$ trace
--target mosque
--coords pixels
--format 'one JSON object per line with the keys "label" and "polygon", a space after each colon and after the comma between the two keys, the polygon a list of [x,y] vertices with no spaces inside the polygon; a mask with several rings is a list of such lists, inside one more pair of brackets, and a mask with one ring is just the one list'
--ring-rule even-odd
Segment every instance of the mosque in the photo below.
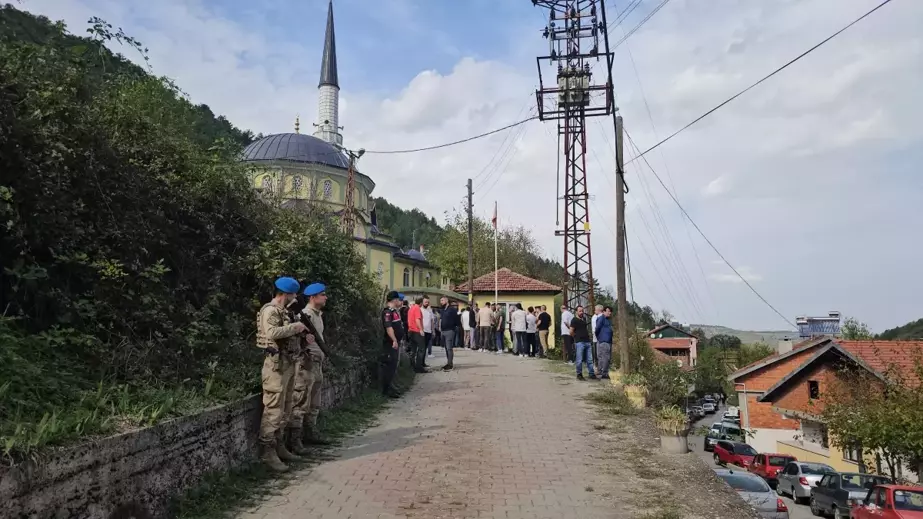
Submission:
{"label": "mosque", "polygon": [[[298,211],[316,206],[335,215],[342,215],[345,207],[350,153],[344,146],[338,114],[339,89],[332,0],[329,4],[318,88],[318,116],[313,135],[301,134],[297,118],[294,133],[272,134],[255,141],[244,149],[242,161],[253,165],[252,186],[266,195],[278,197],[284,206]],[[449,283],[426,258],[423,248],[404,251],[393,242],[393,238],[379,228],[372,195],[376,183],[371,178],[354,167],[354,188],[353,196],[356,220],[354,235],[359,252],[365,256],[368,271],[378,279],[383,288],[422,293],[424,288],[432,288],[431,292],[440,292]]]}

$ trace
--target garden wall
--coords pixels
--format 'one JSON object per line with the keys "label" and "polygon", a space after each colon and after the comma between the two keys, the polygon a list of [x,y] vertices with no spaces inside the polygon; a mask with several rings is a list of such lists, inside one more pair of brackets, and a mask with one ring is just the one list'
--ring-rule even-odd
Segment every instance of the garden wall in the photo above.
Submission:
{"label": "garden wall", "polygon": [[[216,470],[225,470],[255,459],[257,452],[256,439],[261,409],[260,395],[255,396],[141,430],[109,437],[54,453],[13,467],[0,467],[0,518],[75,518],[98,519],[140,517],[165,517],[170,498],[197,484],[205,473]],[[369,383],[368,373],[358,368],[337,379],[324,382],[321,405],[325,408],[334,407],[362,391]]]}

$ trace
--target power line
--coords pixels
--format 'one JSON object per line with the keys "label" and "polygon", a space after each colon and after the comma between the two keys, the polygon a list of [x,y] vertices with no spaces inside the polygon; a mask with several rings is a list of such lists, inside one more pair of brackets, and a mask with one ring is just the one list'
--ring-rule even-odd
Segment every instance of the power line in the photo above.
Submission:
{"label": "power line", "polygon": [[632,159],[630,163],[642,157],[700,121],[775,75],[801,59],[864,19],[893,0],[885,0],[861,16],[796,57],[736,94],[714,107],[662,140],[655,144]]}
{"label": "power line", "polygon": [[[651,167],[651,171],[660,184],[689,221],[712,249],[719,257],[761,301],[793,328],[797,328],[797,326],[780,312],[761,295],[738,271],[724,256],[704,233],[669,189],[658,174]],[[626,129],[625,133],[629,141],[634,141]],[[646,158],[643,159],[647,162]]]}
{"label": "power line", "polygon": [[[494,163],[494,162],[499,154],[501,149],[503,149],[512,134],[508,132],[501,143],[495,151],[492,157],[480,172],[471,179],[476,180],[489,170],[493,165],[493,170],[487,176],[488,179],[496,170],[500,162]],[[529,99],[527,98],[526,102],[517,114],[517,118],[521,116],[523,112],[529,105]],[[529,98],[533,95],[530,91]]]}
{"label": "power line", "polygon": [[612,48],[613,52],[617,48],[635,33],[642,26],[661,9],[671,0],[662,0],[660,4],[656,7],[643,19],[633,28],[620,40],[613,45]]}
{"label": "power line", "polygon": [[626,8],[622,12],[617,15],[616,19],[607,28],[607,32],[611,32],[614,28],[620,25],[627,17],[632,12],[641,4],[641,0],[632,0]]}
{"label": "power line", "polygon": [[366,150],[365,154],[403,154],[434,150],[448,147],[468,142],[492,135],[515,127],[538,118],[540,116],[536,115],[493,130],[463,139],[442,144],[419,148],[399,150]]}

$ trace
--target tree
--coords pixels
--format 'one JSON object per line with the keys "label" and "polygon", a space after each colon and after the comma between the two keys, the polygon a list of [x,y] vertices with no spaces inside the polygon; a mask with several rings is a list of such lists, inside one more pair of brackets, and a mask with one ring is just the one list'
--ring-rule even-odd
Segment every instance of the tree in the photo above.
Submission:
{"label": "tree", "polygon": [[709,347],[699,351],[696,364],[694,379],[696,390],[700,392],[707,392],[724,391],[726,394],[731,392],[731,388],[727,378],[730,373],[723,353],[719,348]]}
{"label": "tree", "polygon": [[864,368],[849,364],[839,370],[836,377],[831,377],[819,405],[819,416],[828,428],[831,443],[841,449],[860,449],[865,456],[882,456],[891,470],[891,476],[895,477],[895,466],[906,461],[918,475],[923,475],[923,394],[920,390],[920,382],[923,378],[923,356],[918,348],[908,354],[914,355],[914,367],[909,371],[890,364],[883,374],[884,380],[870,373]]}
{"label": "tree", "polygon": [[741,339],[739,337],[725,334],[719,334],[710,338],[709,341],[710,346],[720,349],[729,350],[736,350],[740,348],[742,343]]}
{"label": "tree", "polygon": [[846,340],[867,340],[873,338],[866,324],[852,317],[847,317],[844,321],[840,329],[842,338]]}
{"label": "tree", "polygon": [[742,345],[739,350],[737,362],[738,366],[745,366],[763,359],[775,353],[777,351],[767,344],[759,342],[755,343]]}

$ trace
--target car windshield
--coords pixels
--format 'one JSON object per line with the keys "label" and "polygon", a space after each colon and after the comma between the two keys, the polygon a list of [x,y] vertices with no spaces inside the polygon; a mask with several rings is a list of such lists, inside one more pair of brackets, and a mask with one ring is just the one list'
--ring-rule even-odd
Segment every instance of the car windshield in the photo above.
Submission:
{"label": "car windshield", "polygon": [[884,477],[860,474],[847,474],[841,474],[841,485],[844,490],[856,490],[871,489],[874,485],[881,484],[888,484],[890,480]]}
{"label": "car windshield", "polygon": [[739,428],[726,426],[724,428],[724,433],[730,436],[741,436],[741,431]]}
{"label": "car windshield", "polygon": [[769,465],[774,466],[784,466],[791,462],[795,460],[791,457],[775,456],[769,456],[768,461]]}
{"label": "car windshield", "polygon": [[802,474],[807,475],[822,475],[828,472],[832,472],[835,470],[831,467],[826,465],[820,464],[800,464]]}
{"label": "car windshield", "polygon": [[770,488],[762,478],[747,474],[733,473],[718,474],[727,483],[735,490],[745,492],[771,492]]}
{"label": "car windshield", "polygon": [[894,490],[894,501],[895,509],[899,510],[918,511],[923,511],[923,490]]}
{"label": "car windshield", "polygon": [[734,453],[736,454],[750,456],[755,456],[757,453],[754,448],[747,444],[743,444],[737,443],[739,444],[734,444]]}

